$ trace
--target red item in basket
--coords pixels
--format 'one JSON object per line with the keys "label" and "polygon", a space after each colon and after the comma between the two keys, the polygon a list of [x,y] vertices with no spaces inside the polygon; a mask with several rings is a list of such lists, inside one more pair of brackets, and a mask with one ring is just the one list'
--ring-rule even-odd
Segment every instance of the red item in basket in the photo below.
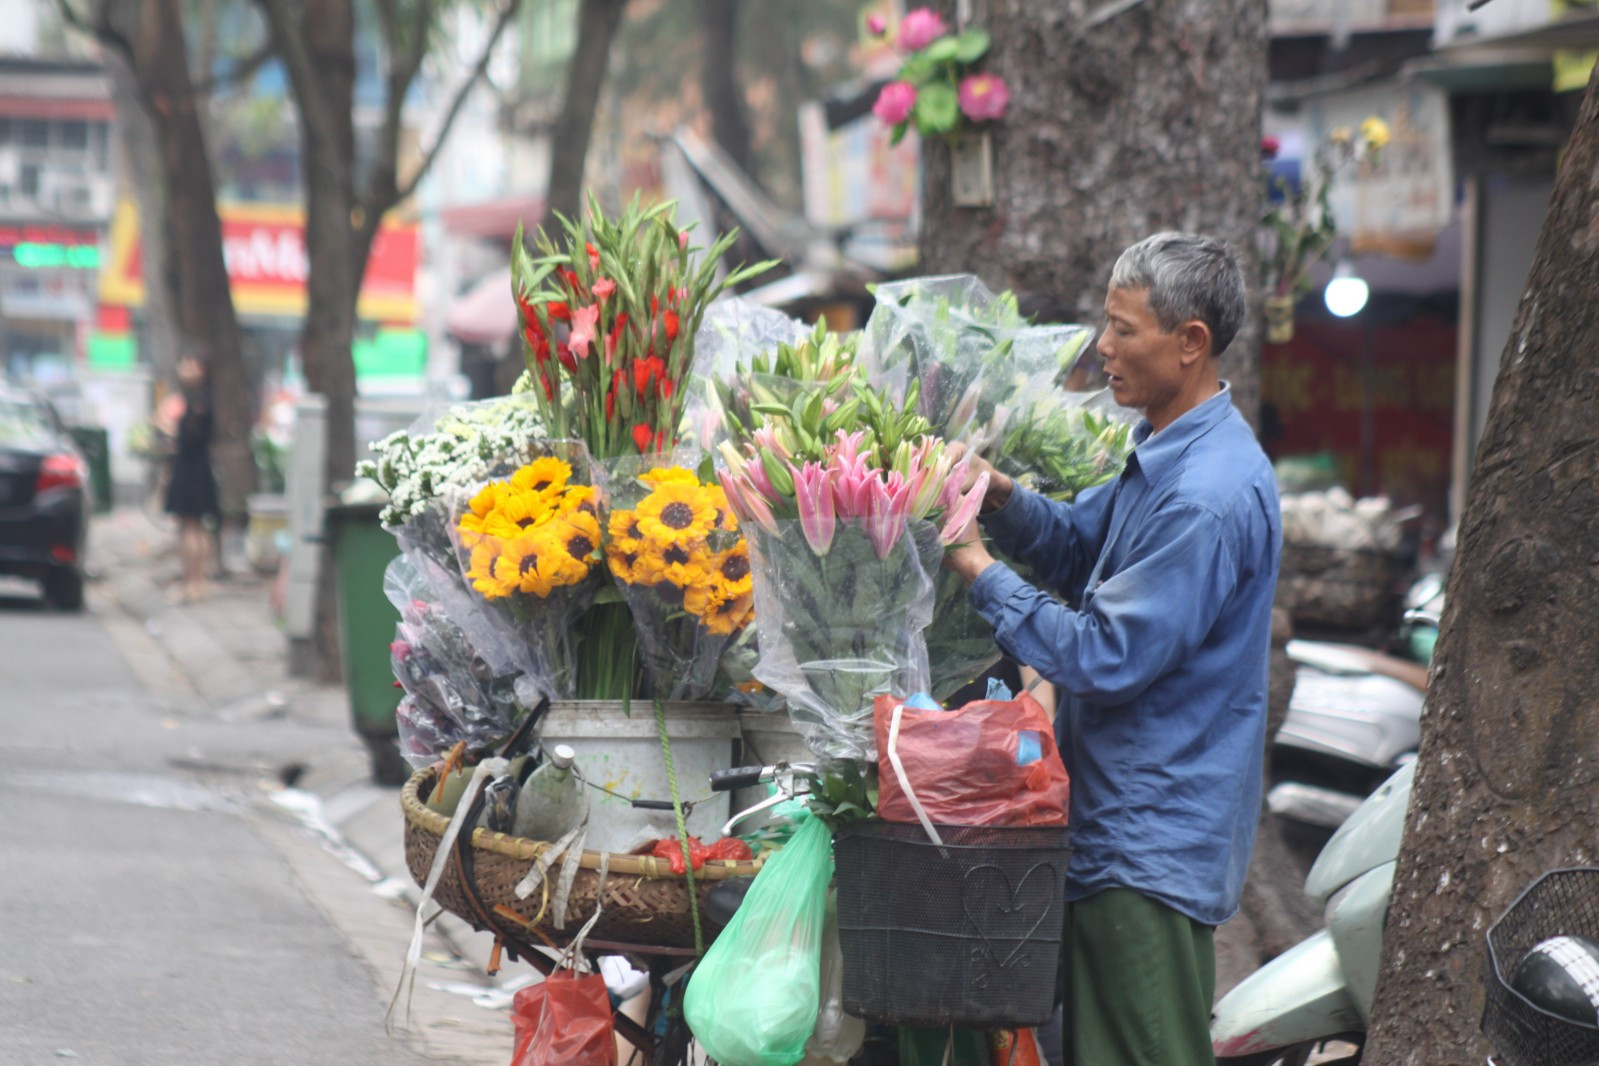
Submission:
{"label": "red item in basket", "polygon": [[[690,836],[688,840],[691,859],[695,870],[701,869],[707,859],[747,861],[753,859],[753,853],[745,842],[737,838],[723,838],[707,847],[696,837]],[[648,855],[667,860],[673,873],[681,876],[685,869],[682,846],[678,837],[659,839],[650,849]]]}
{"label": "red item in basket", "polygon": [[[1051,720],[1036,700],[1025,694],[1013,701],[975,701],[955,710],[903,708],[896,748],[910,786],[932,822],[937,824],[1030,827],[1068,824],[1069,778],[1057,751]],[[908,823],[919,821],[888,754],[893,709],[904,701],[880,695],[873,705],[879,766],[878,814],[886,821]]]}
{"label": "red item in basket", "polygon": [[512,1017],[516,1034],[511,1066],[616,1066],[616,1050],[609,994],[603,979],[599,974],[580,975],[570,970],[558,970],[539,983],[520,990],[514,995]]}

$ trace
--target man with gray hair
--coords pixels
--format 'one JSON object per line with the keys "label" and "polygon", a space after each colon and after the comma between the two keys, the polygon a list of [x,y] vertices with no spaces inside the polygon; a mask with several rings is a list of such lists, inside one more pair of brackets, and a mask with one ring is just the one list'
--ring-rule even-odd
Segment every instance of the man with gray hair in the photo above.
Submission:
{"label": "man with gray hair", "polygon": [[1000,647],[1053,683],[1062,695],[1055,730],[1071,779],[1070,819],[1074,850],[1068,873],[1062,962],[1068,1062],[1080,1066],[1182,1066],[1213,1062],[1208,1029],[1215,982],[1214,927],[1236,914],[1259,815],[1266,710],[1270,617],[1282,540],[1274,473],[1218,372],[1218,358],[1235,337],[1246,315],[1246,287],[1236,258],[1223,242],[1199,235],[1162,232],[1126,249],[1114,267],[1105,304],[1107,324],[1097,344],[1115,401],[1144,413],[1126,469],[1115,482],[1083,492],[1072,505],[1057,504],[974,460],[970,477],[991,473],[980,522],[1004,555],[1030,567],[1043,589],[1029,584],[990,555],[973,525],[945,561],[971,583],[970,601],[994,626]]}

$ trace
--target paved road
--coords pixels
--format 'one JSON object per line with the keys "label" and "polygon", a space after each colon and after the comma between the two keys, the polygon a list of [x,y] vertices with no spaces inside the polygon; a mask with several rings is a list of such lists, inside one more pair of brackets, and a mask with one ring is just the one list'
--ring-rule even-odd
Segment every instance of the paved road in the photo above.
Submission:
{"label": "paved road", "polygon": [[0,888],[0,1057],[9,1066],[75,1060],[119,1066],[418,1063],[432,1061],[384,1032],[385,989],[312,897],[260,815],[260,768],[279,764],[329,741],[324,727],[273,721],[218,722],[178,681],[152,691],[140,685],[168,669],[156,656],[124,655],[108,630],[132,624],[124,618],[54,614],[8,586],[0,591]]}

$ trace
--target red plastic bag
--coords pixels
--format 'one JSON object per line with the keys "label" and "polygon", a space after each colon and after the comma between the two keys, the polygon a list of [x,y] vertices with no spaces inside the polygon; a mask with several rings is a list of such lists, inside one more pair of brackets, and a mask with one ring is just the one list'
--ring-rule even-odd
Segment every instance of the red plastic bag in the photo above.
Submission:
{"label": "red plastic bag", "polygon": [[570,970],[557,970],[540,983],[522,989],[514,996],[512,1016],[517,1033],[511,1066],[616,1066],[616,1054],[610,998],[603,978],[597,974],[580,975]]}
{"label": "red plastic bag", "polygon": [[[1069,780],[1055,743],[1053,726],[1043,708],[1028,694],[1011,701],[976,701],[956,710],[903,708],[896,749],[912,790],[934,824],[1026,827],[1067,825]],[[904,701],[880,695],[873,705],[879,766],[878,814],[886,821],[910,823],[919,821],[888,755],[892,711]]]}
{"label": "red plastic bag", "polygon": [[[752,851],[745,842],[735,837],[722,838],[708,847],[698,838],[691,835],[688,839],[690,856],[695,870],[701,869],[707,859],[748,861],[753,858]],[[658,839],[649,849],[647,855],[667,860],[673,873],[681,876],[685,869],[682,845],[678,837]]]}

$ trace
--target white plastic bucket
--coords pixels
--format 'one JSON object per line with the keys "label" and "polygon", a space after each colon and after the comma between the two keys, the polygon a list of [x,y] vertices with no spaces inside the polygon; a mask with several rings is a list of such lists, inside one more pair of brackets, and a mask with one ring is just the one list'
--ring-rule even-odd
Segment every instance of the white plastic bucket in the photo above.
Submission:
{"label": "white plastic bucket", "polygon": [[[647,834],[660,838],[677,836],[673,811],[631,808],[628,799],[671,800],[671,791],[651,700],[635,699],[628,717],[620,701],[569,701],[552,703],[537,732],[545,744],[568,744],[576,754],[576,763],[587,781],[619,794],[615,797],[591,788],[587,849],[621,851],[637,845]],[[695,805],[688,819],[688,832],[708,844],[717,839],[730,813],[728,794],[711,792],[709,774],[732,767],[734,743],[740,735],[738,718],[731,704],[702,702],[663,703],[680,798]]]}

